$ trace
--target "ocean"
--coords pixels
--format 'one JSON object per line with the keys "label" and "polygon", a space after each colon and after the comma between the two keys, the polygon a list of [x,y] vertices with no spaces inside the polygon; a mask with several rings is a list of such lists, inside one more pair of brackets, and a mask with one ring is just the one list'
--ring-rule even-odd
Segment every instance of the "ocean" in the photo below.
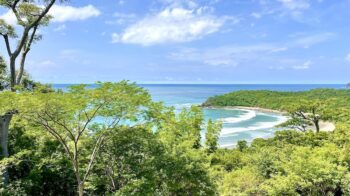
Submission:
{"label": "ocean", "polygon": [[[183,108],[189,107],[192,105],[200,105],[209,97],[213,96],[241,90],[265,90],[288,91],[303,91],[318,88],[329,88],[342,89],[346,88],[346,84],[140,84],[140,86],[148,90],[155,101],[161,101],[168,106],[174,106],[176,110],[180,110]],[[229,148],[235,146],[238,140],[245,140],[249,143],[256,138],[268,138],[273,136],[278,129],[275,126],[285,121],[287,117],[273,113],[259,112],[251,110],[231,109],[203,109],[206,120],[210,119],[223,122],[223,127],[220,135],[219,142],[220,146]],[[55,84],[53,88],[66,88],[70,84]],[[204,133],[202,133],[204,138]]]}

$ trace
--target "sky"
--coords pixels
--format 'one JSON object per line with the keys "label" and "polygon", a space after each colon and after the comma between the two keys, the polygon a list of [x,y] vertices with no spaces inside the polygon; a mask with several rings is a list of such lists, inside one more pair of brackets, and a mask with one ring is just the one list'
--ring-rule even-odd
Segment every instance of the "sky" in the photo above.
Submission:
{"label": "sky", "polygon": [[[292,83],[336,83],[341,84],[350,82],[350,0],[97,0],[72,0],[66,3],[55,5],[49,13],[54,17],[49,26],[39,29],[44,38],[33,46],[28,56],[26,67],[33,79],[47,83],[92,83],[98,81],[119,81],[124,79],[141,83],[231,83],[250,84],[263,83],[267,84]],[[17,24],[10,11],[0,8],[0,17],[10,24]],[[0,40],[0,54],[6,56],[4,42]]]}

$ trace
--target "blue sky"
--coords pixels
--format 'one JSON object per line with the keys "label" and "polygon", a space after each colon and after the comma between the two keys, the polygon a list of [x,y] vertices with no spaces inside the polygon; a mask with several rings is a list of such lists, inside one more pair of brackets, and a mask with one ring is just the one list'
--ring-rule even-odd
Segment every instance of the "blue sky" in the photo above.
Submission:
{"label": "blue sky", "polygon": [[[68,3],[56,5],[51,14],[55,17],[50,25],[39,31],[45,37],[31,49],[26,67],[34,79],[44,82],[55,83],[91,83],[97,81],[117,81],[126,79],[142,83],[345,83],[350,82],[350,0],[150,0],[72,0]],[[0,13],[0,18],[5,18],[9,23],[14,22],[10,13],[2,9]],[[4,45],[1,41],[1,54],[5,55]]]}

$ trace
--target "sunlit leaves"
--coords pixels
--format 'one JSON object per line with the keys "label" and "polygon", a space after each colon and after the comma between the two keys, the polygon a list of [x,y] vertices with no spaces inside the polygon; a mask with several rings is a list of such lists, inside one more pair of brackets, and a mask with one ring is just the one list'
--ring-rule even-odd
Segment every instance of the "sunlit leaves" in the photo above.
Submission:
{"label": "sunlit leaves", "polygon": [[17,37],[17,35],[15,31],[14,27],[6,23],[5,20],[1,19],[0,20],[0,35],[11,37],[15,37],[13,38]]}

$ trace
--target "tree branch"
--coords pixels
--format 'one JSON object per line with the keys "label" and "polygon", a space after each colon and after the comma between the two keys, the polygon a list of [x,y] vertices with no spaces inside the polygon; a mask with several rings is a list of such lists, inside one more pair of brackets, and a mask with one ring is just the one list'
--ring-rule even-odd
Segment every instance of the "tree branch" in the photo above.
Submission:
{"label": "tree branch", "polygon": [[38,25],[42,19],[44,17],[45,17],[53,5],[55,4],[56,0],[51,0],[50,2],[45,8],[42,13],[40,13],[38,18],[30,25],[30,29],[31,28],[35,26],[39,26]]}
{"label": "tree branch", "polygon": [[72,132],[66,125],[62,123],[57,120],[55,120],[53,116],[52,116],[46,111],[44,112],[50,119],[51,120],[55,123],[56,123],[62,127],[63,127],[63,129],[67,131],[69,134],[72,140],[74,140],[75,137],[74,136]]}
{"label": "tree branch", "polygon": [[[40,114],[37,114],[42,121],[38,121],[36,120],[35,122],[41,125],[53,136],[60,142],[63,147],[70,158],[72,161],[73,159],[73,157],[71,152],[68,146],[65,141],[59,133],[53,128],[52,128],[46,120],[47,119],[43,118]],[[33,117],[32,121],[34,119]]]}
{"label": "tree branch", "polygon": [[7,34],[3,35],[2,33],[2,35],[5,41],[7,51],[9,56],[11,56],[12,55],[11,48],[9,41],[8,35]]}
{"label": "tree branch", "polygon": [[17,6],[17,5],[20,1],[21,0],[18,0],[14,1],[15,2],[11,5],[11,9],[14,14],[15,14],[16,18],[18,21],[18,22],[23,23],[23,21],[19,15],[17,9],[16,10]]}
{"label": "tree branch", "polygon": [[98,139],[94,147],[93,153],[91,155],[90,161],[83,179],[82,182],[85,182],[93,166],[93,163],[97,155],[97,153],[105,137],[104,134],[101,134]]}
{"label": "tree branch", "polygon": [[24,71],[24,66],[26,58],[27,55],[31,48],[32,43],[33,43],[38,26],[35,26],[29,40],[27,44],[28,45],[23,48],[22,57],[20,63],[20,67],[19,71],[17,75],[17,79],[16,83],[19,84],[21,83],[19,82],[21,82]]}
{"label": "tree branch", "polygon": [[102,107],[105,103],[105,102],[103,103],[97,107],[95,111],[93,113],[91,117],[89,117],[89,115],[85,112],[84,112],[87,119],[87,120],[82,129],[78,131],[78,134],[76,140],[80,140],[79,139],[81,135],[86,129],[88,125],[96,115],[97,113]]}
{"label": "tree branch", "polygon": [[30,24],[24,28],[24,30],[22,34],[22,38],[19,43],[16,49],[13,54],[13,56],[17,57],[22,49],[27,40],[29,32],[34,26],[39,26],[39,24],[42,19],[49,11],[56,1],[57,0],[51,0],[50,2],[40,14],[38,18],[31,24]]}

